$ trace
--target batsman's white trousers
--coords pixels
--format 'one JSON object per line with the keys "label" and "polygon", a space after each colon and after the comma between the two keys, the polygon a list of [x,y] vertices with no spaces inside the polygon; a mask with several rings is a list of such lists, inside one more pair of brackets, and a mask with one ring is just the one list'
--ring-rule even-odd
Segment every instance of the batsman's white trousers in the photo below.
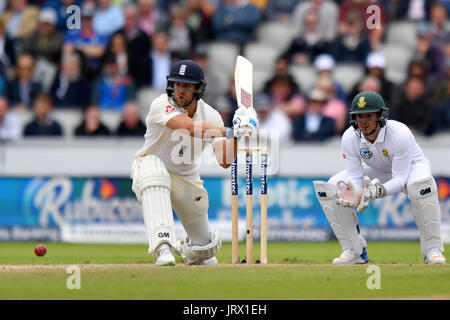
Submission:
{"label": "batsman's white trousers", "polygon": [[[143,215],[149,241],[149,253],[153,254],[158,245],[163,241],[165,241],[174,246],[175,240],[172,208],[174,210],[181,222],[192,244],[201,246],[208,244],[211,240],[211,230],[208,219],[208,213],[209,203],[207,191],[203,186],[203,180],[190,180],[181,176],[167,172],[161,160],[157,157],[152,155],[138,158],[134,161],[131,178],[133,179],[133,184],[132,188],[143,207]],[[159,235],[168,235],[167,240],[161,239]]]}

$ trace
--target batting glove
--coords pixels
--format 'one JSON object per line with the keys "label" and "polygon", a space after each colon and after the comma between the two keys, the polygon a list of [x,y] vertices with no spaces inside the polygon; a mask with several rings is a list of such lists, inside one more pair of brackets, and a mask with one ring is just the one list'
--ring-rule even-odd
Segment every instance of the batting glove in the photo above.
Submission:
{"label": "batting glove", "polygon": [[233,123],[234,137],[239,138],[243,136],[251,136],[255,133],[259,126],[259,121],[258,123],[256,111],[252,108],[247,108],[241,107],[236,110],[233,119]]}

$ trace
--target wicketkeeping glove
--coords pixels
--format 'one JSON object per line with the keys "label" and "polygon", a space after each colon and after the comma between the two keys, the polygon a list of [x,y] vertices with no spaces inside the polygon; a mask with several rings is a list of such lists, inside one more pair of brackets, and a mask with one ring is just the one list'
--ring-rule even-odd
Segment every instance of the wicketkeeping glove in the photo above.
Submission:
{"label": "wicketkeeping glove", "polygon": [[342,181],[337,182],[338,191],[336,204],[346,207],[354,208],[358,206],[360,202],[361,197],[364,191],[358,185],[354,185],[350,180],[346,180],[345,183]]}
{"label": "wicketkeeping glove", "polygon": [[385,196],[386,196],[386,191],[382,184],[380,183],[379,179],[375,179],[371,180],[367,175],[363,179],[364,188],[360,203],[356,210],[358,213],[363,211],[368,207],[371,202],[377,198],[381,198]]}

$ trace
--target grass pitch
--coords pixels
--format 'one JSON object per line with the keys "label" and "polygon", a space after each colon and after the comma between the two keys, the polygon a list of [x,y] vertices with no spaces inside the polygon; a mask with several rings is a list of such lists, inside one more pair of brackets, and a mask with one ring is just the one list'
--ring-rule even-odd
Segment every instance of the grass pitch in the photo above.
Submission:
{"label": "grass pitch", "polygon": [[[216,300],[266,299],[270,300],[311,299],[450,299],[450,265],[425,265],[421,256],[418,242],[372,242],[368,244],[369,264],[361,266],[332,266],[331,261],[340,254],[341,249],[336,241],[321,243],[268,243],[269,265],[231,265],[231,243],[224,243],[218,257],[219,265],[214,267],[198,266],[185,266],[177,256],[177,267],[154,267],[152,257],[146,254],[147,245],[95,245],[52,243],[46,244],[48,251],[45,257],[34,256],[34,246],[38,243],[0,243],[0,299],[113,299],[194,300],[200,299]],[[76,265],[80,267],[81,288],[69,290],[66,285],[69,274],[65,272],[68,265]],[[367,283],[375,283],[369,278],[375,275],[367,268],[374,265],[380,267],[380,289],[369,289]],[[240,254],[245,253],[245,244],[241,243]],[[259,253],[259,246],[255,241],[254,252]],[[450,245],[445,245],[446,252],[450,251]]]}

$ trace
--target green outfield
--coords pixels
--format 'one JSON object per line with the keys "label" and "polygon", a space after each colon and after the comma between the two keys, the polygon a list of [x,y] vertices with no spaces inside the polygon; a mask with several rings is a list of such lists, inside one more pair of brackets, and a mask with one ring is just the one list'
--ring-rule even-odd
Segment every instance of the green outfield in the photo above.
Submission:
{"label": "green outfield", "polygon": [[[176,267],[154,267],[152,256],[146,255],[146,245],[99,245],[46,243],[48,251],[45,257],[34,256],[34,246],[38,243],[0,243],[0,299],[173,299],[177,300],[216,299],[234,300],[249,299],[450,299],[450,265],[425,266],[420,255],[418,242],[370,242],[368,248],[370,264],[362,266],[334,266],[330,264],[332,259],[340,254],[340,246],[336,241],[321,243],[268,243],[269,265],[231,265],[231,244],[225,242],[218,256],[220,264],[214,267],[186,266],[179,259]],[[80,266],[80,289],[68,289],[66,283],[71,274],[66,273],[68,264]],[[368,289],[367,282],[375,284],[373,278],[376,274],[367,269],[373,265],[380,266],[379,289]],[[255,241],[254,253],[258,253],[258,246]],[[241,244],[241,255],[245,250],[245,244]],[[445,245],[446,252],[450,252],[450,245]]]}

